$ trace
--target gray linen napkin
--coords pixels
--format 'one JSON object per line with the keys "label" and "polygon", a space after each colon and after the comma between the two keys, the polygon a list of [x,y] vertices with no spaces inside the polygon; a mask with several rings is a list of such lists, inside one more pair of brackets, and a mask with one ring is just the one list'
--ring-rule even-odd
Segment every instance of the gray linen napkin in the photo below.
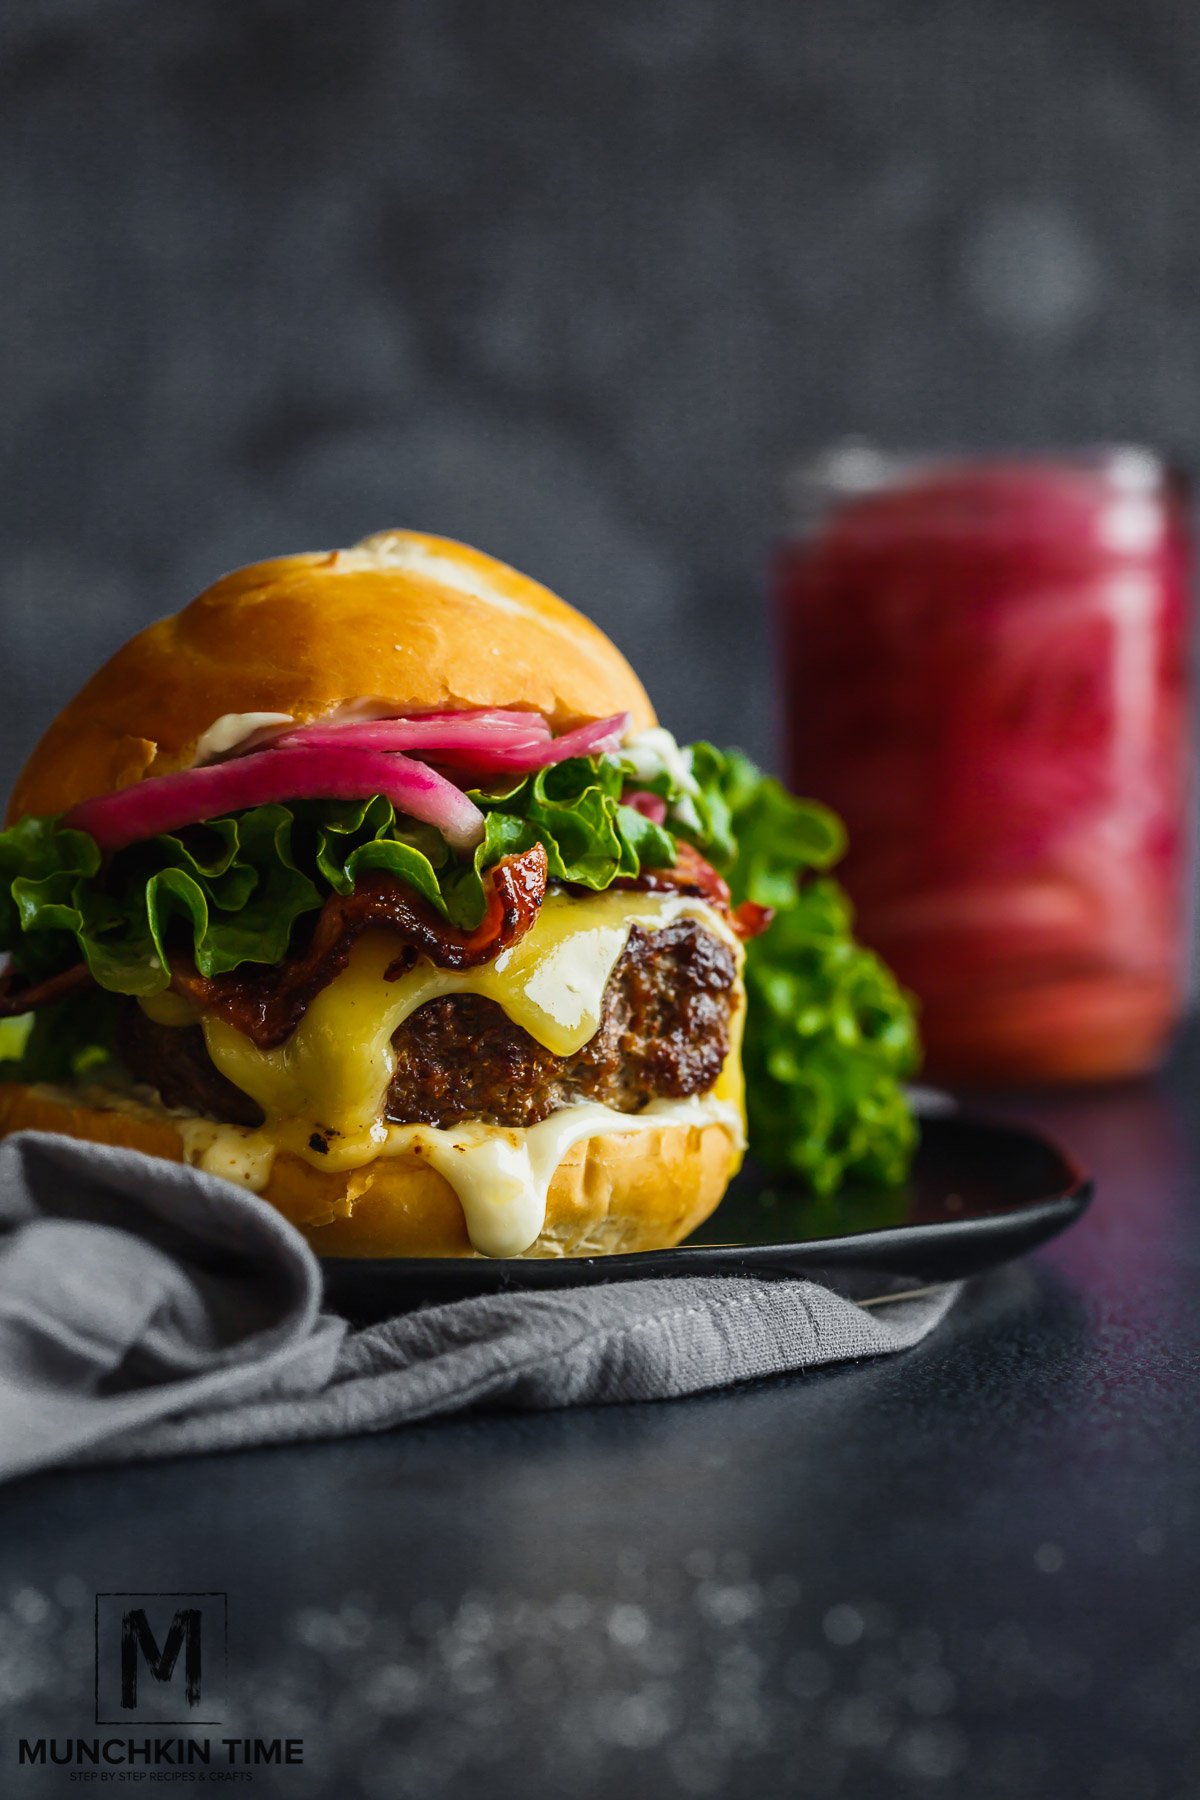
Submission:
{"label": "gray linen napkin", "polygon": [[358,1331],[320,1310],[320,1265],[302,1236],[267,1204],[218,1177],[121,1149],[25,1131],[0,1142],[0,1479],[57,1463],[132,1460],[376,1431],[485,1403],[528,1409],[670,1398],[805,1367],[902,1350],[920,1341],[946,1315],[957,1289],[941,1288],[872,1313],[810,1281],[725,1277],[687,1277],[474,1298],[419,1310]]}

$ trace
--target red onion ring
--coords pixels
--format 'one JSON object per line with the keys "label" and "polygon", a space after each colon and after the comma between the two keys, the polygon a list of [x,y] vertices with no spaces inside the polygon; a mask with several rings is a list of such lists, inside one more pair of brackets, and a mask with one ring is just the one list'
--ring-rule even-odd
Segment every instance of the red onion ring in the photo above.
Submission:
{"label": "red onion ring", "polygon": [[477,757],[467,758],[466,753],[452,752],[450,758],[437,753],[436,760],[460,762],[482,773],[530,773],[575,757],[588,757],[617,749],[629,726],[631,716],[626,712],[588,723],[562,735],[531,746],[522,746],[497,744]]}
{"label": "red onion ring", "polygon": [[90,834],[104,852],[112,853],[134,842],[260,804],[312,798],[360,799],[380,793],[400,811],[437,828],[455,849],[468,850],[480,841],[484,827],[483,815],[460,789],[428,766],[402,755],[355,747],[337,748],[296,747],[267,749],[220,763],[143,780],[116,792],[85,801],[65,816],[64,825]]}
{"label": "red onion ring", "polygon": [[481,778],[498,773],[529,773],[576,756],[589,756],[617,748],[629,724],[628,712],[591,722],[554,738],[542,715],[496,710],[481,711],[428,714],[387,719],[313,723],[286,734],[276,742],[282,746],[337,748],[351,745],[382,752],[413,751],[441,765],[472,771]]}
{"label": "red onion ring", "polygon": [[387,752],[412,750],[440,761],[449,760],[442,752],[455,752],[466,761],[474,750],[486,758],[497,747],[526,749],[552,742],[550,728],[542,715],[487,711],[444,713],[382,719],[325,722],[319,721],[287,732],[275,741],[275,747],[361,748]]}

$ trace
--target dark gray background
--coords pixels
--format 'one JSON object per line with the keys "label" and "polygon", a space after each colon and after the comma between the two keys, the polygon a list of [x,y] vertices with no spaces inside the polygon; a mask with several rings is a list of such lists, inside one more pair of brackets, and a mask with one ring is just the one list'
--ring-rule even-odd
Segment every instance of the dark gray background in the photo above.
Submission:
{"label": "dark gray background", "polygon": [[774,736],[762,594],[777,467],[792,454],[852,430],[899,443],[1059,442],[1133,436],[1192,454],[1200,436],[1196,303],[1200,14],[1181,0],[520,0],[326,0],[8,0],[0,17],[0,434],[3,504],[0,553],[5,691],[0,747],[5,784],[44,720],[115,643],[237,562],[407,523],[473,539],[544,578],[600,618],[644,670],[666,720],[771,754]]}

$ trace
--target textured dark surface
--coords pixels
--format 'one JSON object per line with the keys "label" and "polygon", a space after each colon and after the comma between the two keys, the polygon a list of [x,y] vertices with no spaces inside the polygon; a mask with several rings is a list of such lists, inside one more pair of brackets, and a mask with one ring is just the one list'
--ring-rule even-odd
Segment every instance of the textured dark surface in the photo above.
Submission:
{"label": "textured dark surface", "polygon": [[1192,1800],[1200,1757],[1200,1558],[1196,1501],[1200,1487],[1200,1126],[1194,1105],[1200,1050],[1195,1044],[1162,1082],[1016,1108],[1059,1134],[1098,1175],[1098,1198],[1077,1229],[1033,1258],[974,1284],[936,1337],[906,1356],[658,1407],[465,1420],[382,1438],[139,1469],[36,1478],[0,1496],[0,1674],[5,1696],[4,1792],[59,1792],[65,1771],[12,1771],[16,1734],[91,1732],[93,1590],[228,1590],[233,1701],[225,1731],[305,1736],[305,1766],[258,1776],[256,1792],[323,1796],[732,1795],[961,1796],[963,1800]]}
{"label": "textured dark surface", "polygon": [[0,13],[0,582],[6,703],[0,725],[0,786],[48,715],[121,637],[239,561],[407,523],[467,536],[536,572],[596,613],[643,669],[669,723],[769,752],[773,741],[759,596],[779,460],[850,430],[902,443],[1051,442],[1134,435],[1194,453],[1200,440],[1195,181],[1200,22],[1183,0],[1005,0],[534,0],[488,7],[459,0],[188,0],[10,0]]}

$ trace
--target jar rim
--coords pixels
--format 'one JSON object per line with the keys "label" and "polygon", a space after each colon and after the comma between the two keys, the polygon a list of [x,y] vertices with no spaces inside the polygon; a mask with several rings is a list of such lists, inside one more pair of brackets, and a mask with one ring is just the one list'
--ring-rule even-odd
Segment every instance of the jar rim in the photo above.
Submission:
{"label": "jar rim", "polygon": [[979,475],[1058,473],[1095,477],[1103,492],[1115,498],[1157,497],[1168,494],[1187,501],[1191,491],[1190,473],[1179,462],[1148,446],[1128,441],[1099,442],[1071,447],[997,447],[984,450],[948,449],[940,450],[885,447],[865,437],[852,436],[835,441],[786,467],[782,479],[783,524],[790,531],[806,532],[835,504],[864,499],[941,472]]}

